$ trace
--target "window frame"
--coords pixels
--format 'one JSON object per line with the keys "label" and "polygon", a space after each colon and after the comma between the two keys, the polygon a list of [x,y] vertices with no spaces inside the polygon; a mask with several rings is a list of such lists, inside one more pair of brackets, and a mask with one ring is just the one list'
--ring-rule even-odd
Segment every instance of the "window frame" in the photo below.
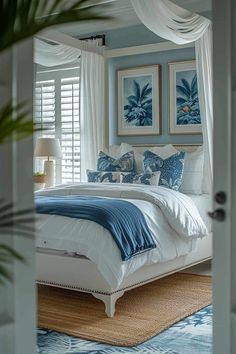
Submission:
{"label": "window frame", "polygon": [[[55,138],[59,139],[61,144],[62,129],[61,112],[61,80],[71,78],[78,78],[80,86],[80,63],[79,60],[77,63],[51,67],[49,68],[43,67],[39,65],[36,65],[35,84],[34,88],[36,88],[37,83],[43,81],[47,81],[54,80],[55,90]],[[62,168],[61,159],[55,159],[55,184],[62,184]],[[80,103],[80,87],[79,88],[79,105]],[[81,180],[81,170],[79,175]],[[81,165],[81,156],[80,158],[80,167]],[[42,132],[39,136],[43,136]],[[79,118],[79,124],[80,122],[80,116]]]}

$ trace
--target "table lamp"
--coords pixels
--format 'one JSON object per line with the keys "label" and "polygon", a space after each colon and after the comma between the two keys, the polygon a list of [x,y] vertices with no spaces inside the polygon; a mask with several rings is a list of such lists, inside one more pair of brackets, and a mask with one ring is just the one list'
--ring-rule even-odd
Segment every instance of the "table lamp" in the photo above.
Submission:
{"label": "table lamp", "polygon": [[44,161],[44,172],[46,175],[46,182],[45,187],[50,187],[54,185],[54,164],[53,160],[50,160],[50,157],[55,158],[61,158],[62,154],[59,139],[51,138],[38,138],[36,142],[36,144],[34,154],[35,157],[47,157],[47,160]]}

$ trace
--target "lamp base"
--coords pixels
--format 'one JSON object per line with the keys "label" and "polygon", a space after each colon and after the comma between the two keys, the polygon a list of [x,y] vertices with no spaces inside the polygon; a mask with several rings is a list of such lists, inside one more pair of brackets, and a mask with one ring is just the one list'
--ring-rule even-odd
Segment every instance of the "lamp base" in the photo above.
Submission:
{"label": "lamp base", "polygon": [[54,186],[54,166],[53,161],[47,160],[48,161],[44,161],[44,173],[46,174],[45,183],[45,188]]}

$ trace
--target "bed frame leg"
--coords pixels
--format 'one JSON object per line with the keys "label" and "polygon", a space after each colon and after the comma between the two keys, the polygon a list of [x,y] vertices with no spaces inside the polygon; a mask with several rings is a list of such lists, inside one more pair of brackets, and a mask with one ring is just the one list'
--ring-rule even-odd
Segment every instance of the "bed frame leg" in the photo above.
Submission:
{"label": "bed frame leg", "polygon": [[108,317],[113,317],[115,313],[115,306],[116,302],[124,293],[124,291],[120,291],[113,294],[109,295],[97,293],[92,293],[93,296],[98,299],[102,301],[105,305],[105,311]]}

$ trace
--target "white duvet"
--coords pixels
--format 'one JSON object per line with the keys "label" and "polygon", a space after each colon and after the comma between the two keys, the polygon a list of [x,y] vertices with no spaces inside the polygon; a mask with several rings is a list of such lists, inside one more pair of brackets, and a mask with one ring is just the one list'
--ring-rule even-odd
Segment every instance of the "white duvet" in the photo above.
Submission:
{"label": "white duvet", "polygon": [[38,231],[36,239],[36,246],[49,249],[64,250],[71,252],[76,252],[89,258],[96,264],[99,270],[110,285],[114,288],[118,287],[127,276],[143,266],[158,262],[165,262],[185,254],[193,250],[195,238],[204,237],[208,234],[207,228],[202,219],[193,201],[187,196],[183,194],[163,187],[141,185],[123,184],[97,184],[81,183],[81,184],[61,186],[56,188],[52,188],[42,191],[36,192],[37,195],[90,195],[125,199],[137,206],[143,213],[153,237],[157,245],[155,249],[136,256],[127,261],[123,262],[118,248],[109,231],[105,229],[100,225],[92,221],[77,219],[54,215],[38,215],[37,227]]}

